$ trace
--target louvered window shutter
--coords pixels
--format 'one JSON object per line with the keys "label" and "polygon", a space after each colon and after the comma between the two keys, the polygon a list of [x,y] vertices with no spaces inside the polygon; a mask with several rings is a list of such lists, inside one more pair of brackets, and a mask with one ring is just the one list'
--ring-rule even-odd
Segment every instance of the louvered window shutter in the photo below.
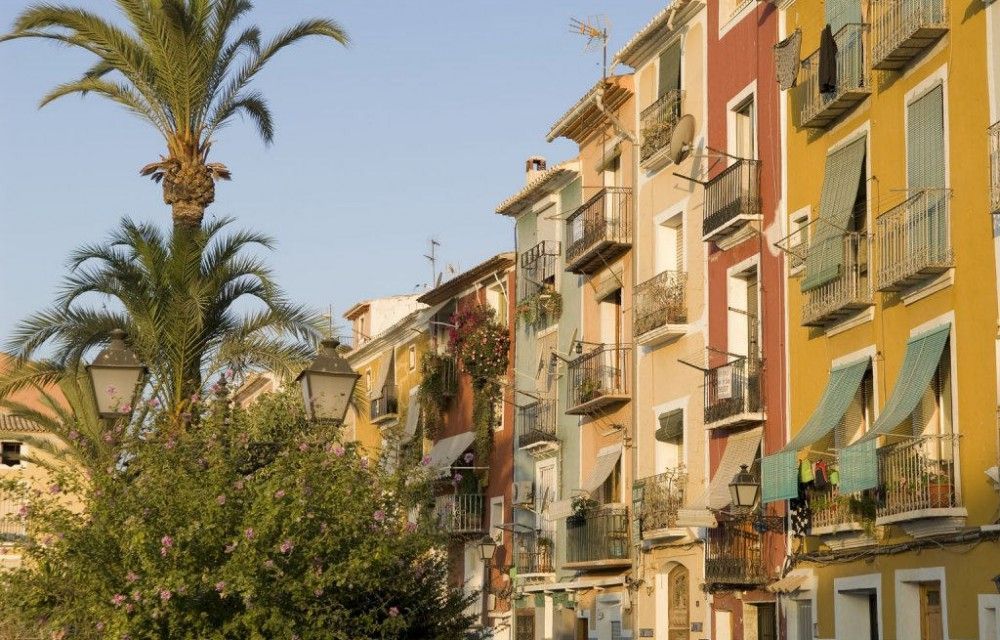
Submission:
{"label": "louvered window shutter", "polygon": [[759,335],[758,330],[759,326],[758,319],[759,314],[758,297],[758,278],[756,272],[747,279],[747,306],[748,338],[748,350],[747,352],[750,357],[755,357],[760,354]]}
{"label": "louvered window shutter", "polygon": [[657,96],[661,97],[670,91],[679,90],[681,82],[681,52],[680,43],[674,43],[661,54],[659,62],[659,82]]}
{"label": "louvered window shutter", "polygon": [[859,24],[863,22],[861,12],[861,7],[860,0],[826,0],[825,5],[825,17],[835,35],[844,26],[848,24]]}
{"label": "louvered window shutter", "polygon": [[912,103],[908,107],[907,153],[908,185],[911,195],[922,189],[939,189],[945,187],[945,158],[943,108],[943,89],[939,85]]}
{"label": "louvered window shutter", "polygon": [[676,229],[676,258],[677,262],[676,267],[676,271],[681,272],[685,271],[684,240],[684,225],[682,220]]}

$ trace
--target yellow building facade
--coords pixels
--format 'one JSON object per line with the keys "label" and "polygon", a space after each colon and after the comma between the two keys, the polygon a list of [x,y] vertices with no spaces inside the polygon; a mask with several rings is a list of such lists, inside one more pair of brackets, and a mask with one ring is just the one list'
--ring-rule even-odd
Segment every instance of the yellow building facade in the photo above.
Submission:
{"label": "yellow building facade", "polygon": [[[1000,572],[1000,546],[997,541],[998,488],[984,472],[997,465],[997,374],[994,355],[997,321],[988,157],[987,47],[985,9],[949,0],[796,0],[779,4],[783,41],[776,56],[779,74],[797,78],[781,106],[787,137],[784,198],[787,221],[786,237],[774,244],[787,255],[790,443],[763,459],[762,488],[765,502],[789,501],[791,528],[785,576],[771,588],[779,594],[788,638],[994,638],[997,611],[984,605],[997,591],[992,579]],[[780,50],[801,48],[799,57]]]}

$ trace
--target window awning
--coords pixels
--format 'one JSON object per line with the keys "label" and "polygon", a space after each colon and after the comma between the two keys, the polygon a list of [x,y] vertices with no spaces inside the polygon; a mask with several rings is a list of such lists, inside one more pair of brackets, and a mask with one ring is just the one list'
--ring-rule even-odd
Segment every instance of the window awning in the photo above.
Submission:
{"label": "window awning", "polygon": [[760,446],[763,430],[761,426],[756,428],[729,435],[722,459],[709,487],[707,506],[712,509],[723,509],[731,503],[729,484],[740,470],[741,465],[752,466]]}
{"label": "window awning", "polygon": [[623,288],[623,269],[621,265],[616,265],[608,270],[608,271],[595,286],[595,299],[598,303],[604,301],[613,295],[619,290]]}
{"label": "window awning", "polygon": [[573,513],[572,498],[551,502],[546,505],[543,512],[544,516],[550,521],[569,517]]}
{"label": "window awning", "polygon": [[622,148],[621,144],[623,137],[617,136],[611,143],[605,147],[595,166],[596,172],[602,172],[610,169],[614,163],[622,155]]}
{"label": "window awning", "polygon": [[581,486],[582,490],[592,493],[598,489],[607,479],[610,476],[621,457],[622,450],[620,446],[616,446],[613,448],[608,448],[602,449],[598,456],[592,469]]}
{"label": "window awning", "polygon": [[473,444],[475,437],[474,432],[467,432],[439,440],[428,453],[428,466],[435,471],[437,477],[442,477],[448,475],[450,468],[462,454],[467,449]]}
{"label": "window awning", "polygon": [[419,388],[415,388],[410,391],[407,406],[407,412],[401,442],[406,443],[410,441],[416,433],[419,422],[420,413],[419,392]]}
{"label": "window awning", "polygon": [[655,433],[655,439],[660,442],[670,443],[674,442],[683,437],[683,409],[678,409],[664,413],[659,416],[659,426]]}
{"label": "window awning", "polygon": [[827,156],[818,217],[821,223],[817,225],[815,238],[811,241],[805,264],[805,275],[800,286],[803,292],[814,289],[835,279],[840,275],[844,260],[844,249],[843,236],[850,223],[851,216],[863,173],[866,150],[866,135]]}
{"label": "window awning", "polygon": [[797,473],[798,467],[797,452],[815,443],[827,435],[840,423],[857,393],[866,372],[870,366],[870,356],[832,369],[823,395],[816,409],[808,421],[782,449],[774,454],[763,457],[761,467],[762,499],[764,503],[794,498],[798,496],[798,484]]}
{"label": "window awning", "polygon": [[890,434],[912,414],[932,380],[940,361],[950,333],[951,325],[947,323],[932,330],[916,335],[909,340],[897,381],[885,406],[870,430],[855,443],[839,452],[840,493],[845,494],[875,488],[878,484],[875,442],[879,436]]}
{"label": "window awning", "polygon": [[377,377],[373,386],[369,391],[369,395],[370,399],[382,398],[383,390],[388,380],[390,371],[394,365],[394,353],[391,349],[388,353],[384,354],[378,358],[377,363],[378,368]]}
{"label": "window awning", "polygon": [[768,591],[775,593],[780,593],[787,594],[799,591],[807,580],[808,576],[800,574],[791,574],[774,582],[767,586]]}

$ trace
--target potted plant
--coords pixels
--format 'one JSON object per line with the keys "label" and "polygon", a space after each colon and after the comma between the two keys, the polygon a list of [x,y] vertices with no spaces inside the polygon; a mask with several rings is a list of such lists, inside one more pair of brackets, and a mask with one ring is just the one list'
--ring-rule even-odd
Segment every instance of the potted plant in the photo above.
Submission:
{"label": "potted plant", "polygon": [[930,508],[946,508],[951,506],[952,486],[951,478],[947,474],[939,472],[926,472],[923,477],[923,481]]}
{"label": "potted plant", "polygon": [[596,397],[601,389],[600,381],[596,377],[590,376],[584,376],[580,381],[578,388],[578,394],[581,402],[586,402]]}

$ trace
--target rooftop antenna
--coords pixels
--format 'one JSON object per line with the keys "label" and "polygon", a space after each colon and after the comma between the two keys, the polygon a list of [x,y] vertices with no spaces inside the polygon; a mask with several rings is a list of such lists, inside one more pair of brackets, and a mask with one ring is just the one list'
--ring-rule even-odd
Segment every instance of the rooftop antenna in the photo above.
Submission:
{"label": "rooftop antenna", "polygon": [[602,78],[606,80],[608,71],[608,46],[610,22],[606,15],[590,16],[583,20],[575,18],[570,18],[570,32],[587,37],[586,52],[591,51],[598,46],[602,46],[603,56],[603,65]]}
{"label": "rooftop antenna", "polygon": [[437,265],[437,248],[441,244],[433,237],[429,239],[430,245],[430,249],[429,254],[425,254],[424,257],[429,260],[432,270],[432,276],[431,283],[432,288],[437,286],[438,282],[438,277],[436,265]]}
{"label": "rooftop antenna", "polygon": [[328,306],[327,312],[322,315],[323,318],[327,320],[326,334],[325,337],[328,338],[334,338],[334,325],[333,306],[332,304]]}

